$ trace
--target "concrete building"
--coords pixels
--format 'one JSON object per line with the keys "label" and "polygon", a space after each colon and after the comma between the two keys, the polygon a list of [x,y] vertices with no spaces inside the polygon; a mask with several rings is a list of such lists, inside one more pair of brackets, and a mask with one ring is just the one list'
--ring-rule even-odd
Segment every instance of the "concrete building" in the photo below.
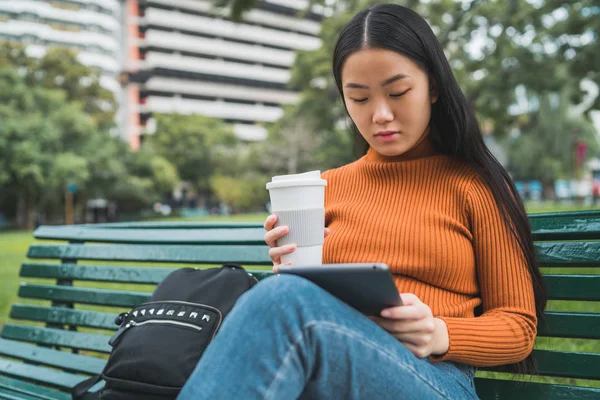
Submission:
{"label": "concrete building", "polygon": [[226,11],[214,9],[210,0],[124,0],[123,5],[124,41],[126,58],[127,82],[125,86],[126,107],[121,121],[132,148],[138,148],[144,134],[152,133],[152,113],[198,114],[222,119],[232,124],[237,135],[244,140],[262,140],[267,134],[262,124],[275,121],[283,115],[282,106],[296,103],[299,94],[287,89],[295,50],[313,50],[321,45],[318,35],[322,13],[317,9],[301,20],[296,13],[307,5],[303,0],[275,0],[259,1],[257,8],[247,13],[243,23],[231,23]]}
{"label": "concrete building", "polygon": [[101,84],[115,93],[120,99],[121,88],[117,78],[124,64],[121,48],[122,39],[121,24],[121,6],[117,0],[58,0],[54,1],[30,0],[13,0],[9,1],[0,1],[0,41],[20,42],[26,45],[27,54],[34,57],[42,57],[50,46],[62,46],[72,48],[78,51],[78,60],[84,64],[98,69],[102,72]]}

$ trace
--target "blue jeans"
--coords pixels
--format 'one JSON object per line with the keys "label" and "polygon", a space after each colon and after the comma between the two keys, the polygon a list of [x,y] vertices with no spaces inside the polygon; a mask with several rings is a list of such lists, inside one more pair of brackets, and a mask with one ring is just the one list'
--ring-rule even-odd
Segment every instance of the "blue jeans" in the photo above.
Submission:
{"label": "blue jeans", "polygon": [[280,275],[265,279],[241,297],[225,320],[214,340],[209,346],[179,395],[178,400],[195,399],[278,399],[477,399],[473,381],[474,369],[467,365],[450,362],[431,362],[428,358],[418,359],[400,342],[368,318],[306,279],[289,275]]}

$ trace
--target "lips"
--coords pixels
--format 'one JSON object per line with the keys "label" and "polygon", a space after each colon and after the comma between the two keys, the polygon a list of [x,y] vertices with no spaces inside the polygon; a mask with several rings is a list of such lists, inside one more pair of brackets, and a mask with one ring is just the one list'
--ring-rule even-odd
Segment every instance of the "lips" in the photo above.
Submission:
{"label": "lips", "polygon": [[378,132],[375,136],[379,136],[384,137],[393,135],[399,133],[398,131],[386,130],[388,131],[382,131]]}
{"label": "lips", "polygon": [[394,142],[399,135],[399,131],[381,131],[375,135],[375,139],[381,142]]}

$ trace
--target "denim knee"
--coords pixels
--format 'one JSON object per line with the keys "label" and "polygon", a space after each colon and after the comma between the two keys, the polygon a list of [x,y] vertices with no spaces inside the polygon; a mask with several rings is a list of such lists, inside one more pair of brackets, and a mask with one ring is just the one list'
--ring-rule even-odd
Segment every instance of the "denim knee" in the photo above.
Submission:
{"label": "denim knee", "polygon": [[286,274],[280,274],[262,280],[247,293],[248,297],[264,302],[278,302],[285,300],[288,305],[296,299],[308,295],[312,296],[317,294],[317,292],[323,290],[307,279],[294,275]]}
{"label": "denim knee", "polygon": [[240,298],[236,306],[247,310],[252,309],[263,311],[268,310],[272,313],[280,310],[288,315],[291,311],[301,311],[306,308],[307,304],[316,301],[328,293],[307,279],[293,275],[282,274],[270,277],[262,280]]}

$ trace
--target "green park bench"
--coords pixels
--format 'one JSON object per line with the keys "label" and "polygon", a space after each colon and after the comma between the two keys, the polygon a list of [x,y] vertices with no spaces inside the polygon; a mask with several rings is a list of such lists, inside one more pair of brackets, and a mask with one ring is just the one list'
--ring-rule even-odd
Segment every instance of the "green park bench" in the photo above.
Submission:
{"label": "green park bench", "polygon": [[[4,326],[0,334],[0,399],[70,399],[69,390],[87,376],[101,372],[109,351],[108,338],[116,328],[114,320],[117,313],[147,301],[153,288],[175,267],[186,265],[218,265],[228,262],[239,262],[260,279],[271,274],[267,248],[263,240],[264,230],[259,223],[123,223],[79,226],[39,227],[33,237],[52,242],[31,244],[27,254],[29,260],[22,265],[20,276],[30,281],[21,283],[18,294],[24,301],[13,305],[10,314],[11,321]],[[517,386],[506,374],[479,372],[475,381],[481,399],[600,399],[600,267],[600,211],[530,215],[541,263],[551,299],[560,311],[548,311],[539,325],[539,340],[535,350],[541,376],[566,378],[559,384],[528,381]],[[587,352],[572,349],[582,345]]]}

